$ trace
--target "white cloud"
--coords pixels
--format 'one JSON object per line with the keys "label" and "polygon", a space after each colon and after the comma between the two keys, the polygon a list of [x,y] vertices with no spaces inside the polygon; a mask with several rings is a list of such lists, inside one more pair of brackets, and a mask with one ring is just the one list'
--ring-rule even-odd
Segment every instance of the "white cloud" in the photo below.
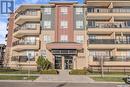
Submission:
{"label": "white cloud", "polygon": [[0,21],[0,44],[3,43],[5,43],[5,36],[7,32],[6,30],[6,26],[7,26],[6,22]]}

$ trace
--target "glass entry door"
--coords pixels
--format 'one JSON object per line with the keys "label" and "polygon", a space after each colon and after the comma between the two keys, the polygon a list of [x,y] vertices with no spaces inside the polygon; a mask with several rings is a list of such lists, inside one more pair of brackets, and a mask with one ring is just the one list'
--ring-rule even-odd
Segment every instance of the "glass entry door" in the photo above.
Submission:
{"label": "glass entry door", "polygon": [[65,60],[64,63],[65,69],[73,69],[73,57],[69,56],[65,56]]}
{"label": "glass entry door", "polygon": [[62,69],[62,56],[55,56],[55,69]]}

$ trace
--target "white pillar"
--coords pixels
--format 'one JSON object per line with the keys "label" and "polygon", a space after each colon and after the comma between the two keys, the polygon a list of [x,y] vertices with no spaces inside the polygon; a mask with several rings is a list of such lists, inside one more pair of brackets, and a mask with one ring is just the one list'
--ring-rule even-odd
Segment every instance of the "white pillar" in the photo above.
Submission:
{"label": "white pillar", "polygon": [[62,70],[66,69],[65,68],[65,59],[63,55],[62,57]]}

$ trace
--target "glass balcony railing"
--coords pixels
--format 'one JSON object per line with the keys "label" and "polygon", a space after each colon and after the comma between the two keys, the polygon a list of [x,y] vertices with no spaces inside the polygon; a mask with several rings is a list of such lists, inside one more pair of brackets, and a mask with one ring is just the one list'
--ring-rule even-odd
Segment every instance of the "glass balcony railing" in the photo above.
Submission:
{"label": "glass balcony railing", "polygon": [[36,45],[36,41],[34,41],[28,40],[30,41],[26,41],[22,40],[24,41],[20,40],[22,41],[17,41],[13,43],[13,46],[20,45]]}
{"label": "glass balcony railing", "polygon": [[105,8],[88,8],[87,12],[90,13],[130,13],[130,8],[111,8],[113,9]]}
{"label": "glass balcony railing", "polygon": [[35,16],[39,13],[38,12],[37,10],[26,10],[28,11],[21,12],[16,15],[15,18],[16,19],[20,16]]}
{"label": "glass balcony railing", "polygon": [[103,62],[104,61],[105,62],[117,61],[118,62],[129,62],[130,60],[130,56],[100,56],[96,55],[98,56],[93,56],[93,61],[99,61],[100,63],[102,57]]}
{"label": "glass balcony railing", "polygon": [[114,39],[89,39],[88,42],[88,44],[130,44],[130,40],[125,40],[127,39],[122,40]]}
{"label": "glass balcony railing", "polygon": [[[22,62],[27,62],[28,60],[28,57],[26,56],[14,56],[10,59],[13,61]],[[34,57],[30,59],[29,60],[30,61],[35,61],[35,57]]]}
{"label": "glass balcony railing", "polygon": [[130,28],[130,26],[128,26],[124,23],[123,22],[121,23],[97,23],[93,26],[88,26],[88,28]]}
{"label": "glass balcony railing", "polygon": [[14,32],[16,32],[20,30],[36,30],[38,25],[39,24],[35,24],[31,27],[28,25],[24,24],[24,25],[16,27],[14,30]]}

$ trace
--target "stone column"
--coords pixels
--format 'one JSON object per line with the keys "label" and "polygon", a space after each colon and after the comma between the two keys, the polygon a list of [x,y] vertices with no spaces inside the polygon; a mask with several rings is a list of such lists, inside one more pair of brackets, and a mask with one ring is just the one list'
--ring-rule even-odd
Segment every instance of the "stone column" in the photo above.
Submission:
{"label": "stone column", "polygon": [[66,57],[62,56],[62,70],[66,69],[65,68],[65,58]]}
{"label": "stone column", "polygon": [[73,56],[73,69],[77,69],[77,61],[76,56]]}

